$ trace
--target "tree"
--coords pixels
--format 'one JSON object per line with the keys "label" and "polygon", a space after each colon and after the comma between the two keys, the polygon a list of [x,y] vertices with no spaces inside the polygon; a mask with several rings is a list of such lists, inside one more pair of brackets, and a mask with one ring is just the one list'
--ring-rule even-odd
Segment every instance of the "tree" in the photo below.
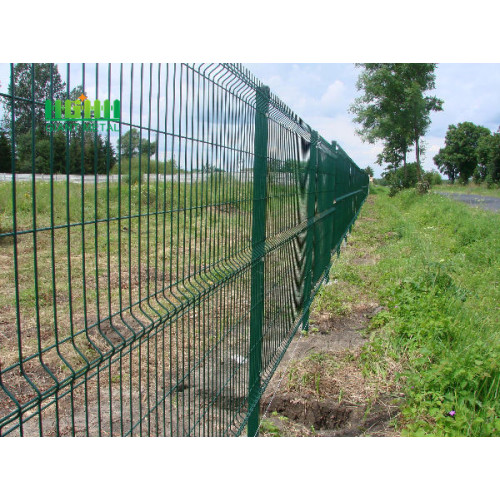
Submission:
{"label": "tree", "polygon": [[464,122],[457,125],[450,125],[446,134],[445,141],[445,147],[440,149],[438,153],[433,159],[440,172],[448,176],[452,182],[459,176],[461,182],[465,184],[473,174],[478,163],[478,145],[481,137],[491,136],[490,130],[484,127],[476,125],[470,122]]}
{"label": "tree", "polygon": [[367,166],[364,170],[370,177],[373,177],[374,176],[374,172],[371,166]]}
{"label": "tree", "polygon": [[120,139],[120,152],[123,157],[131,158],[137,155],[138,150],[140,142],[140,134],[135,128],[131,128],[131,129],[123,134]]}
{"label": "tree", "polygon": [[430,185],[441,185],[442,183],[442,179],[440,173],[435,170],[430,171],[432,172],[426,172],[424,173],[424,177]]}
{"label": "tree", "polygon": [[4,130],[0,130],[0,172],[12,172],[11,155],[11,147],[10,140]]}
{"label": "tree", "polygon": [[483,135],[478,139],[477,153],[478,166],[473,174],[478,180],[487,182],[488,186],[490,186],[494,183],[500,183],[500,131],[492,135]]}
{"label": "tree", "polygon": [[46,63],[32,64],[20,63],[13,66],[13,78],[14,88],[12,88],[12,78],[9,83],[8,94],[20,99],[14,99],[14,104],[10,98],[4,98],[4,103],[8,111],[4,119],[4,129],[8,130],[12,138],[12,113],[14,110],[15,126],[15,137],[32,132],[34,124],[35,131],[41,132],[45,130],[45,107],[37,103],[50,99],[64,99],[64,93],[65,85],[59,73],[57,65]]}
{"label": "tree", "polygon": [[105,139],[100,134],[84,133],[83,142],[83,161],[82,158],[82,133],[81,129],[77,129],[75,136],[70,144],[70,162],[69,169],[71,174],[104,174],[108,173],[108,162],[110,171],[117,162],[116,154],[112,145]]}
{"label": "tree", "polygon": [[356,99],[350,110],[355,116],[354,121],[362,126],[357,131],[363,140],[372,143],[382,141],[385,147],[378,158],[379,164],[388,163],[390,169],[398,168],[402,162],[404,175],[407,176],[407,155],[413,145],[415,152],[418,178],[422,179],[421,159],[422,149],[421,139],[427,131],[430,124],[430,112],[442,110],[443,101],[434,96],[428,96],[424,93],[435,88],[435,64],[368,63],[356,65],[364,69],[358,79],[357,88],[364,93]]}
{"label": "tree", "polygon": [[121,137],[120,149],[121,155],[128,158],[138,157],[140,149],[141,155],[154,156],[157,152],[157,145],[156,141],[150,141],[144,138],[141,139],[139,131],[135,128],[131,128],[130,130],[124,133]]}
{"label": "tree", "polygon": [[[9,81],[8,90],[9,95],[14,95],[14,100],[7,98],[3,99],[6,110],[3,120],[3,126],[11,139],[15,138],[16,170],[21,171],[32,172],[34,162],[35,169],[40,167],[40,172],[44,172],[48,167],[42,165],[41,158],[50,158],[50,146],[45,128],[45,107],[39,103],[49,99],[62,99],[64,95],[64,85],[56,65],[46,63],[36,64],[19,63],[14,66],[12,72],[13,78]],[[35,156],[32,152],[33,138],[35,142]],[[14,128],[12,124],[12,118],[14,118]]]}
{"label": "tree", "polygon": [[413,141],[419,178],[422,179],[422,172],[420,158],[422,147],[420,140],[426,133],[431,123],[430,116],[430,111],[442,111],[442,107],[443,101],[434,96],[425,96],[424,92],[431,90],[435,88],[435,73],[436,64],[422,63],[420,64],[401,64],[401,70],[402,76],[405,83],[405,110],[409,118],[411,137]]}
{"label": "tree", "polygon": [[[64,99],[66,95],[65,90],[65,85],[59,73],[57,65],[47,64],[30,64],[20,63],[13,66],[13,80],[9,81],[8,94],[14,94],[14,101],[9,98],[4,98],[4,103],[7,111],[3,119],[4,128],[8,131],[8,135],[15,138],[16,170],[20,172],[27,172],[50,173],[51,150],[52,148],[52,162],[53,172],[64,172],[65,160],[66,141],[64,133],[60,131],[56,132],[51,136],[47,133],[45,125],[45,108],[43,104],[45,100]],[[81,86],[72,90],[73,95],[81,95]],[[12,113],[14,113],[15,124],[12,130]],[[33,152],[33,141],[35,148]]]}
{"label": "tree", "polygon": [[406,165],[406,156],[409,147],[408,134],[405,128],[405,117],[401,111],[403,107],[403,90],[402,83],[396,76],[396,69],[397,65],[393,64],[357,64],[364,69],[358,78],[357,89],[364,93],[355,100],[349,111],[355,115],[354,121],[362,126],[357,132],[363,140],[373,144],[381,140],[384,144],[384,150],[378,159],[380,164],[386,162],[396,167],[400,165],[401,161]]}
{"label": "tree", "polygon": [[406,172],[407,159],[407,155],[409,151],[408,145],[403,143],[395,137],[387,140],[381,153],[377,155],[376,163],[383,167],[384,162],[387,166],[388,171],[403,165],[403,171]]}
{"label": "tree", "polygon": [[142,139],[141,142],[141,153],[142,155],[146,155],[150,157],[155,156],[157,152],[157,143],[154,141],[150,141],[147,139]]}
{"label": "tree", "polygon": [[455,181],[458,178],[459,172],[458,168],[451,158],[442,148],[433,158],[433,160],[439,171],[448,177],[453,185]]}

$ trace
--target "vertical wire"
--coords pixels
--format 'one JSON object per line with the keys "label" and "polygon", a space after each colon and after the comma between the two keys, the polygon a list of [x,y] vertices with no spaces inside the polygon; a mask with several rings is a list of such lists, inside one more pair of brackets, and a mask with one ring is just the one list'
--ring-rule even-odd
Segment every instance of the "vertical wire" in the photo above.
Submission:
{"label": "vertical wire", "polygon": [[[107,269],[106,273],[107,279],[107,299],[109,323],[112,332],[122,340],[124,339],[113,324],[111,289],[111,252],[110,248],[111,244],[111,230],[110,221],[111,217],[110,206],[110,146],[110,130],[111,122],[108,122],[106,142],[106,231],[107,236],[106,247],[107,253],[106,257]],[[112,385],[113,381],[112,370],[112,360],[115,350],[115,342],[110,342],[111,348],[111,357],[108,366],[108,386],[109,408],[109,435],[113,437],[113,396]],[[108,100],[111,104],[111,85],[112,69],[111,64],[108,64]]]}
{"label": "vertical wire", "polygon": [[[204,73],[202,76],[202,120],[201,118],[202,128],[201,132],[202,142],[201,159],[198,165],[199,176],[201,180],[200,185],[200,266],[200,270],[206,267],[206,230],[203,234],[204,224],[206,225],[207,212],[204,202],[204,173],[203,168],[208,147],[207,145],[208,125],[207,101],[206,97],[207,93],[207,81]],[[200,352],[204,352],[204,360],[201,366],[202,374],[200,378],[202,399],[200,405],[203,409],[203,416],[200,422],[200,432],[204,435],[208,433],[207,428],[206,408],[207,406],[207,379],[206,375],[207,371],[207,364],[206,353],[208,349],[207,340],[207,326],[206,305],[207,299],[202,298],[202,309],[200,306],[201,329],[199,333],[201,340]]]}
{"label": "vertical wire", "polygon": [[[156,194],[155,199],[155,261],[154,267],[155,271],[155,297],[158,303],[159,302],[158,297],[159,292],[158,287],[158,257],[159,251],[158,230],[159,220],[158,222],[159,210],[159,195],[160,191],[159,180],[159,140],[160,120],[161,64],[158,64],[157,96],[156,109],[157,118],[156,127],[157,131],[155,145],[156,150],[155,157],[155,168],[156,174],[155,183],[155,190]],[[155,352],[154,356],[155,360],[155,388],[154,392],[155,396],[155,432],[156,436],[159,436],[159,403],[158,398],[159,394],[158,375],[158,360],[159,356],[158,347],[158,332],[155,336]],[[161,331],[163,332],[164,326]]]}
{"label": "vertical wire", "polygon": [[[167,181],[166,177],[167,173],[168,141],[168,116],[169,94],[169,63],[166,64],[165,87],[165,141],[164,164],[163,200],[163,224],[162,247],[162,284],[163,296],[165,299],[165,292],[166,288],[165,284],[166,272],[166,246],[167,242],[166,233],[167,209]],[[165,342],[166,334],[164,326],[162,338],[162,355],[163,377],[162,386],[164,391],[170,392],[171,384],[171,379],[167,390],[167,383],[165,373],[166,368],[165,359],[166,347]],[[163,435],[167,435],[167,396],[165,393],[162,398],[163,400]],[[171,357],[169,357],[169,372],[171,375]],[[173,161],[172,163],[172,179],[173,177]]]}
{"label": "vertical wire", "polygon": [[[143,179],[142,166],[142,136],[143,104],[143,91],[144,69],[144,63],[141,63],[140,78],[139,116],[139,129],[138,162],[139,177],[138,188],[138,227],[137,231],[138,235],[137,263],[138,273],[138,296],[140,303],[140,312],[144,314],[142,299],[142,268],[141,264],[142,260],[141,256],[142,240],[142,183]],[[142,404],[143,400],[142,391],[142,347],[143,343],[139,340],[138,349],[138,382],[139,430],[139,435],[143,436],[143,411]]]}
{"label": "vertical wire", "polygon": [[[192,291],[193,287],[192,282],[193,279],[191,269],[192,258],[193,230],[193,210],[197,210],[193,204],[194,199],[193,194],[193,149],[195,148],[194,123],[195,104],[194,91],[195,87],[194,78],[194,74],[188,67],[186,76],[187,82],[186,100],[190,103],[190,112],[187,118],[190,117],[190,125],[189,130],[186,134],[186,147],[189,140],[189,162],[186,157],[186,162],[185,185],[188,181],[187,177],[189,169],[189,206],[185,205],[185,210],[189,210],[188,234],[189,240],[187,266],[187,270],[183,271],[188,275],[190,294],[196,297]],[[191,339],[191,318],[190,314],[194,317],[196,308],[196,302],[193,303],[192,309],[192,313],[186,312],[187,316],[187,332],[188,344],[187,348],[188,352],[187,367],[188,373],[187,386],[192,387],[192,357],[195,358],[195,352],[190,351],[195,348],[195,344]],[[183,394],[188,393],[188,426],[188,435],[191,435],[191,394],[184,389]],[[191,75],[191,83],[189,78]],[[196,227],[194,231],[196,235]]]}
{"label": "vertical wire", "polygon": [[[121,143],[122,137],[122,123],[123,119],[121,115],[118,123],[119,130],[117,150],[118,186],[117,226],[118,256],[118,295],[120,316],[120,320],[124,323],[123,313],[124,307],[123,303],[122,282],[122,257],[121,253],[122,249],[122,161]],[[123,402],[124,398],[123,387],[123,359],[124,355],[121,352],[119,360],[119,386],[120,408],[120,435],[124,436],[124,411]],[[120,106],[123,101],[123,63],[120,64],[119,89],[119,98]],[[129,221],[129,226],[131,225]]]}
{"label": "vertical wire", "polygon": [[[147,200],[146,204],[147,208],[146,229],[146,266],[147,270],[146,277],[146,292],[148,307],[152,309],[150,301],[150,283],[151,279],[150,266],[150,205],[151,198],[150,187],[151,182],[150,175],[151,166],[150,163],[150,150],[151,128],[151,109],[152,87],[152,72],[153,66],[150,62],[149,80],[148,117],[148,133],[147,170]],[[147,374],[146,378],[147,396],[147,423],[148,427],[147,435],[151,437],[151,431],[150,392],[150,344],[151,342],[149,338],[147,341],[147,362],[146,366]]]}
{"label": "vertical wire", "polygon": [[[36,175],[35,159],[36,155],[35,128],[35,98],[34,93],[35,69],[35,65],[31,64],[31,131],[31,153],[32,181],[31,185],[32,195],[32,225],[33,229],[32,234],[33,256],[33,275],[35,298],[35,311],[37,352],[40,365],[45,368],[41,352],[42,351],[40,325],[40,314],[39,291],[38,277],[39,273],[38,266],[37,222],[36,205],[37,207],[36,186]],[[40,435],[43,436],[42,412],[41,405],[41,393],[37,386],[33,385],[38,397],[38,411],[40,427]]]}
{"label": "vertical wire", "polygon": [[[18,239],[17,220],[17,201],[16,178],[16,142],[15,123],[16,115],[15,92],[15,69],[14,64],[11,64],[11,152],[12,174],[12,210],[13,254],[16,319],[17,346],[20,375],[34,388],[33,384],[25,372],[23,361],[23,353],[20,302],[19,277]],[[16,398],[15,402],[18,407],[19,423],[19,429],[20,437],[24,435],[22,412],[21,406]],[[43,434],[41,416],[39,419],[39,427],[40,435]],[[40,413],[40,403],[38,407]]]}
{"label": "vertical wire", "polygon": [[[189,117],[189,90],[189,71],[186,69],[184,73],[184,81],[182,76],[185,65],[181,63],[180,94],[180,101],[185,109],[184,124],[184,134],[180,129],[180,136],[184,136],[184,143],[183,154],[184,160],[183,164],[184,168],[183,196],[182,223],[182,262],[180,272],[178,272],[178,282],[180,275],[182,282],[182,289],[185,290],[186,262],[186,236],[188,203],[187,202],[187,174],[186,170],[188,166],[187,153],[189,137],[188,123]],[[190,323],[185,319],[187,312],[182,312],[182,345],[181,349],[182,361],[182,380],[185,380],[186,374],[186,361],[189,363],[189,332],[185,325]],[[182,389],[183,435],[186,435],[186,403],[185,399],[186,391]],[[187,420],[189,426],[189,398],[188,401],[188,416]],[[185,356],[186,345],[187,338],[187,361]],[[188,299],[184,292],[182,294],[184,299]],[[183,94],[183,81],[186,88]],[[179,216],[181,212],[179,205]],[[180,231],[180,227],[178,227],[178,234]],[[189,364],[187,365],[187,370],[189,370]]]}
{"label": "vertical wire", "polygon": [[[128,213],[129,221],[127,246],[128,266],[128,298],[130,310],[132,314],[133,297],[132,292],[133,289],[132,284],[132,222],[132,160],[132,151],[133,111],[134,72],[134,65],[132,62],[130,70],[130,93],[129,116],[130,124],[129,128],[128,161]],[[134,395],[133,391],[134,385],[134,368],[133,364],[134,354],[131,348],[129,351],[129,364],[130,418],[130,435],[133,436],[134,428]],[[138,322],[134,314],[133,316],[135,326]]]}
{"label": "vertical wire", "polygon": [[[92,346],[88,333],[87,299],[86,280],[86,249],[85,226],[85,179],[84,144],[85,131],[82,129],[81,138],[81,155],[80,159],[81,177],[81,242],[82,264],[82,296],[83,312],[84,328],[87,340]],[[86,435],[90,436],[89,427],[88,388],[88,370],[85,373],[84,385],[85,401],[85,417]],[[82,64],[82,92],[85,93],[85,64]]]}
{"label": "vertical wire", "polygon": [[[59,348],[58,327],[56,280],[55,251],[55,232],[54,228],[55,224],[54,211],[54,153],[53,130],[51,127],[50,136],[50,156],[49,161],[50,183],[50,246],[52,285],[52,295],[54,339],[56,351],[60,359],[68,366],[68,364],[62,355]],[[47,368],[56,385],[55,400],[55,414],[56,436],[60,436],[59,401],[59,381],[53,374],[51,370]],[[51,103],[53,100],[53,66],[51,63],[50,68],[50,94]]]}
{"label": "vertical wire", "polygon": [[[66,175],[66,228],[67,250],[66,254],[67,262],[68,290],[68,303],[69,331],[72,347],[81,359],[85,358],[76,344],[75,337],[73,314],[73,290],[72,281],[73,277],[71,261],[71,237],[70,182],[70,132],[67,128],[65,137],[66,141],[65,161]],[[75,377],[75,371],[69,363],[68,365],[72,373],[71,378],[70,403],[71,405],[71,430],[72,436],[76,436],[75,419],[74,383]],[[68,62],[66,69],[66,81],[67,79],[66,95],[69,99],[70,91],[70,82],[71,78],[70,65]],[[53,101],[53,93],[51,90],[51,98]]]}
{"label": "vertical wire", "polygon": [[[171,201],[170,222],[170,245],[171,253],[169,274],[171,283],[175,282],[173,265],[175,260],[172,253],[175,249],[174,242],[174,227],[175,201],[174,191],[175,187],[174,176],[172,174],[171,191],[170,197]],[[177,391],[173,390],[173,373],[171,364],[170,373],[170,386],[171,390],[170,409],[171,436],[173,432],[174,414],[172,410],[175,404],[175,435],[179,436],[179,412],[177,402]],[[174,63],[173,67],[172,84],[172,162],[174,157],[176,131],[175,122],[175,118],[177,95],[176,87],[177,75],[177,64]],[[175,377],[177,378],[179,370],[178,361],[178,337],[176,334],[175,339]],[[170,359],[172,359],[173,347],[173,328],[174,322],[172,321],[169,326],[169,331]],[[175,298],[177,304],[177,297],[173,294]],[[180,164],[177,169],[180,171]],[[177,381],[175,383],[177,386]]]}
{"label": "vertical wire", "polygon": [[[93,164],[94,176],[94,236],[95,270],[95,289],[96,297],[95,301],[96,305],[96,320],[98,327],[99,334],[102,336],[101,326],[100,303],[99,270],[99,229],[98,222],[99,218],[98,207],[98,201],[99,197],[98,190],[98,132],[96,127],[94,134],[94,142],[93,146],[94,152],[94,160]],[[97,383],[96,385],[97,407],[98,431],[98,436],[102,436],[101,407],[101,382],[100,371],[97,367],[96,372]],[[99,69],[97,63],[95,69],[96,100],[99,100]],[[86,173],[84,169],[83,173]]]}

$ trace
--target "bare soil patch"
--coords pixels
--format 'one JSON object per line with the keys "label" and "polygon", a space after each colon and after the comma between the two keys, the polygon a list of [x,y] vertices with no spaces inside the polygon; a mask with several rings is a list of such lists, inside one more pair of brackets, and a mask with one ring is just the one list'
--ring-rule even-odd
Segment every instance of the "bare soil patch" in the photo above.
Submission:
{"label": "bare soil patch", "polygon": [[399,412],[399,404],[403,395],[397,392],[396,385],[364,374],[360,358],[363,346],[368,340],[363,334],[369,319],[379,308],[375,307],[368,310],[357,311],[347,317],[330,319],[316,314],[311,320],[311,329],[319,330],[294,340],[270,383],[262,399],[262,411],[264,422],[260,436],[398,436],[393,423]]}

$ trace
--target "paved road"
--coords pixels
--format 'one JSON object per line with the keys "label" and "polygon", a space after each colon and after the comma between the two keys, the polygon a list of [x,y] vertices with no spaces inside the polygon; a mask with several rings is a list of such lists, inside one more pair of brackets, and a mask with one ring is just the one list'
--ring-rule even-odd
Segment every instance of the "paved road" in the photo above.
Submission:
{"label": "paved road", "polygon": [[496,212],[500,212],[500,198],[487,196],[475,195],[462,194],[456,193],[442,192],[436,191],[436,193],[446,196],[471,205],[477,207]]}

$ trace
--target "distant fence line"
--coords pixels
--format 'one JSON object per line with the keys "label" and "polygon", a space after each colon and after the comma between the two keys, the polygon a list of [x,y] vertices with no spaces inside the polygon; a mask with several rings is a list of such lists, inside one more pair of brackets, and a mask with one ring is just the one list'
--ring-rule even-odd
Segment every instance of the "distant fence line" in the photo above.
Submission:
{"label": "distant fence line", "polygon": [[[0,173],[0,182],[11,182],[14,176],[16,182],[47,182],[67,182],[79,184],[107,183],[105,182],[115,183],[120,181],[130,183],[127,174],[111,174],[107,175],[103,174],[92,175],[58,174],[40,174],[18,173],[14,175],[10,173]],[[205,182],[212,176],[221,175],[221,172],[208,173],[190,172],[184,172],[169,174],[141,174],[141,182],[147,181],[149,177],[149,182]],[[279,183],[286,183],[290,182],[289,177],[293,174],[285,173],[273,174],[273,181]],[[242,172],[233,172],[225,175],[231,175],[238,179]]]}
{"label": "distant fence line", "polygon": [[[368,192],[369,178],[336,143],[327,142],[240,64],[142,64],[132,65],[12,66],[9,93],[0,95],[10,124],[5,136],[10,148],[11,173],[0,174],[0,436],[140,436],[229,436],[258,434],[260,398],[296,332],[308,328],[310,305],[328,274],[335,254],[354,223]],[[46,99],[75,99],[88,88],[97,89],[89,99],[117,99],[121,103],[118,135],[111,140],[110,132],[48,131],[41,123]],[[165,159],[153,174],[145,163],[127,164],[126,153],[154,148],[175,166],[174,157],[193,169],[171,174]],[[215,171],[200,173],[205,164]]]}
{"label": "distant fence line", "polygon": [[[16,182],[31,182],[34,180],[38,182],[68,182],[81,184],[95,183],[117,182],[121,180],[125,182],[129,182],[126,175],[111,174],[109,175],[97,175],[53,174],[24,174],[16,173],[15,178]],[[180,174],[148,174],[143,174],[141,178],[143,182],[149,177],[150,182],[198,182],[207,178],[211,174],[201,174],[197,173],[193,175],[182,173]],[[13,174],[0,173],[0,182],[12,182]]]}

